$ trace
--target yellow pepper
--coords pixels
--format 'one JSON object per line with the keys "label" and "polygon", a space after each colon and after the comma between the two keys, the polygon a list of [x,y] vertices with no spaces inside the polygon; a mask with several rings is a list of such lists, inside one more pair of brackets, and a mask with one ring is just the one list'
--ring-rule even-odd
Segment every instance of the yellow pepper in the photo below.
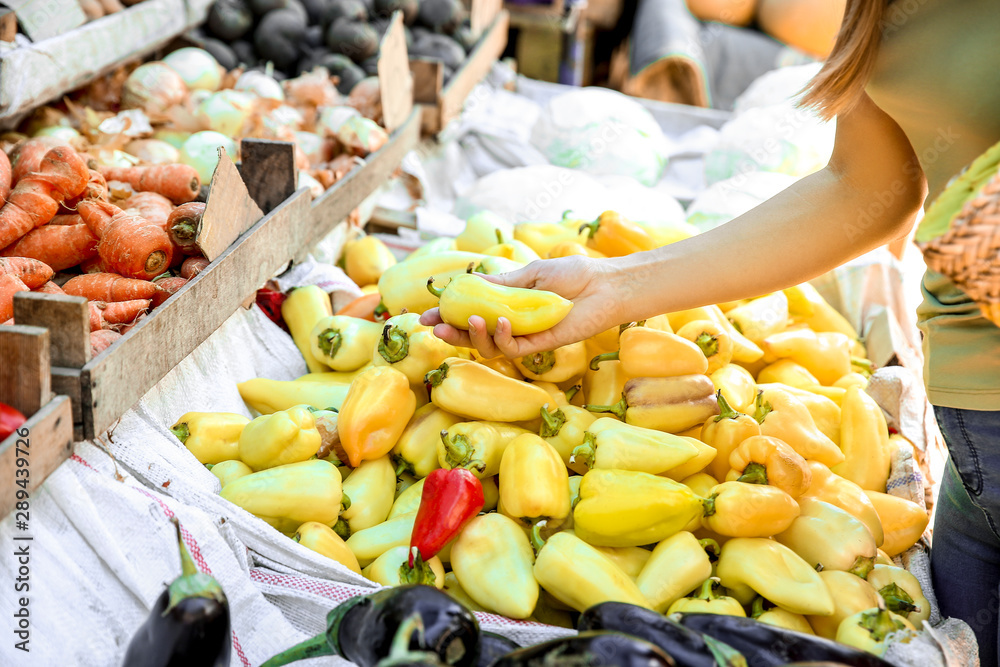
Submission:
{"label": "yellow pepper", "polygon": [[726,317],[732,322],[736,329],[751,341],[759,345],[764,339],[785,329],[789,319],[788,300],[784,293],[776,292],[769,295],[752,300],[725,313]]}
{"label": "yellow pepper", "polygon": [[250,474],[254,471],[251,468],[241,461],[235,459],[213,464],[208,464],[207,467],[220,481],[220,488],[233,481]]}
{"label": "yellow pepper", "polygon": [[331,525],[337,521],[341,507],[342,493],[340,472],[332,463],[320,460],[310,460],[274,467],[239,478],[222,488],[220,496],[264,520],[281,532],[292,533],[303,523],[310,521]]}
{"label": "yellow pepper", "polygon": [[572,256],[584,256],[596,258],[606,258],[605,254],[574,241],[566,241],[558,244],[552,247],[547,254],[548,259]]}
{"label": "yellow pepper", "polygon": [[514,226],[502,217],[488,210],[483,210],[468,218],[464,229],[455,239],[455,247],[461,251],[481,252],[498,243],[502,243],[513,237]]}
{"label": "yellow pepper", "polygon": [[317,409],[340,408],[347,396],[351,385],[332,382],[290,381],[281,381],[262,378],[256,378],[237,384],[238,391],[247,405],[262,414],[269,414],[301,405],[308,405]]}
{"label": "yellow pepper", "polygon": [[838,379],[833,385],[833,387],[847,389],[852,386],[856,386],[863,390],[867,387],[868,379],[860,373],[852,371]]}
{"label": "yellow pepper", "polygon": [[835,444],[840,445],[842,412],[839,405],[833,400],[810,389],[802,389],[786,385],[772,384],[762,384],[758,384],[759,389],[775,389],[793,396],[806,407],[820,432],[827,436]]}
{"label": "yellow pepper", "polygon": [[296,406],[289,409],[258,417],[245,426],[239,438],[239,458],[256,471],[306,460],[316,454],[320,448],[321,438],[312,412],[304,406]]}
{"label": "yellow pepper", "polygon": [[630,378],[624,372],[620,361],[609,361],[600,364],[598,370],[594,371],[589,369],[585,372],[582,383],[582,391],[587,401],[597,405],[606,405],[611,404],[619,400],[623,393],[625,384]]}
{"label": "yellow pepper", "polygon": [[717,455],[708,465],[708,472],[717,479],[725,480],[730,470],[730,456],[740,444],[749,438],[760,435],[760,426],[753,417],[740,413],[732,408],[726,398],[721,388],[715,395],[719,408],[719,414],[708,419],[702,428],[701,439],[704,443],[712,447],[717,451]]}
{"label": "yellow pepper", "polygon": [[354,381],[339,413],[338,429],[342,446],[347,454],[352,467],[356,467],[364,460],[376,459],[389,453],[395,445],[415,411],[416,399],[404,374],[390,367],[372,367],[360,375]]}
{"label": "yellow pepper", "polygon": [[640,572],[636,580],[639,590],[648,601],[654,610],[663,613],[673,604],[698,586],[712,575],[712,564],[705,548],[713,548],[717,551],[719,547],[709,540],[700,541],[689,532],[682,531],[658,543]]}
{"label": "yellow pepper", "polygon": [[480,480],[483,488],[484,498],[483,512],[491,512],[497,509],[499,502],[499,488],[497,476],[491,476]]}
{"label": "yellow pepper", "polygon": [[732,359],[734,346],[730,335],[717,323],[707,320],[696,320],[687,323],[677,331],[677,335],[697,345],[708,363],[705,373],[710,375],[728,365]]}
{"label": "yellow pepper", "polygon": [[820,579],[824,582],[830,595],[834,602],[834,611],[832,615],[824,616],[813,615],[806,618],[816,634],[827,639],[835,639],[839,625],[846,618],[858,612],[878,605],[878,595],[873,587],[862,578],[848,572],[824,569],[819,572]]}
{"label": "yellow pepper", "polygon": [[875,560],[876,565],[884,565],[895,566],[894,560],[885,553],[882,549],[877,549],[876,562]]}
{"label": "yellow pepper", "polygon": [[814,498],[804,497],[799,499],[800,514],[786,531],[773,535],[777,541],[789,547],[814,567],[822,566],[823,570],[842,570],[864,579],[873,567],[876,554],[875,540],[863,523],[838,507]]}
{"label": "yellow pepper", "polygon": [[858,386],[851,386],[846,392],[842,409],[841,438],[840,445],[846,460],[831,469],[834,473],[856,483],[863,489],[884,493],[889,476],[892,456],[887,425],[882,410],[876,402]]}
{"label": "yellow pepper", "polygon": [[508,422],[529,421],[537,418],[542,407],[552,400],[544,389],[505,376],[499,372],[476,362],[453,357],[447,359],[435,370],[429,372],[425,378],[430,387],[431,401],[437,406],[454,414],[475,420]]}
{"label": "yellow pepper", "polygon": [[563,346],[552,351],[541,352],[515,359],[514,364],[523,376],[532,380],[559,383],[581,377],[587,369],[587,360],[585,343],[581,341],[569,345]]}
{"label": "yellow pepper", "polygon": [[619,350],[595,356],[590,362],[590,370],[596,370],[603,361],[620,360],[624,372],[633,377],[670,377],[707,373],[708,362],[701,350],[696,344],[676,334],[650,329],[643,326],[633,326],[624,330],[619,337]]}
{"label": "yellow pepper", "polygon": [[423,584],[433,586],[439,589],[443,589],[445,582],[445,574],[443,562],[436,556],[423,562],[423,568],[403,568],[409,561],[409,546],[397,546],[388,550],[376,558],[373,562],[363,569],[362,573],[367,579],[384,586],[397,586],[405,584]]}
{"label": "yellow pepper", "polygon": [[697,595],[693,597],[682,598],[671,604],[667,610],[666,614],[681,613],[702,613],[746,617],[746,614],[741,604],[734,598],[717,594],[715,589],[719,587],[719,580],[715,577],[705,579]]}
{"label": "yellow pepper", "polygon": [[310,334],[320,320],[333,315],[330,297],[324,290],[314,284],[293,289],[281,306],[281,313],[295,343],[305,360],[308,369],[313,373],[328,370],[327,366],[316,359],[312,353]]}
{"label": "yellow pepper", "polygon": [[394,494],[396,483],[394,467],[388,455],[375,459],[362,461],[343,483],[343,492],[350,500],[350,506],[341,512],[340,518],[348,522],[351,534],[386,521],[394,501]]}
{"label": "yellow pepper", "polygon": [[399,263],[385,271],[379,281],[379,290],[383,304],[390,315],[400,314],[404,310],[418,314],[438,305],[438,299],[427,290],[426,285],[429,278],[434,275],[437,280],[446,282],[450,278],[464,274],[470,266],[480,262],[483,256],[477,253],[457,251],[453,251],[424,256]]}
{"label": "yellow pepper", "polygon": [[861,521],[866,526],[873,537],[877,546],[881,546],[884,541],[884,533],[881,520],[872,502],[863,490],[855,484],[834,474],[824,465],[815,461],[809,461],[808,464],[812,472],[812,480],[809,487],[803,495],[835,505]]}
{"label": "yellow pepper", "polygon": [[802,389],[806,389],[820,384],[819,380],[804,367],[791,359],[780,359],[763,368],[757,375],[757,382],[762,384],[767,383],[778,383]]}
{"label": "yellow pepper", "polygon": [[438,459],[438,447],[441,437],[441,432],[461,422],[461,418],[441,409],[431,402],[416,410],[392,449],[392,457],[398,475],[408,471],[421,479],[440,466]]}
{"label": "yellow pepper", "polygon": [[764,354],[762,349],[747,338],[737,330],[718,306],[714,305],[666,314],[674,331],[678,330],[691,321],[706,320],[713,321],[729,334],[733,343],[733,361],[750,363],[761,359]]}
{"label": "yellow pepper", "polygon": [[867,610],[860,611],[844,619],[839,626],[836,635],[836,641],[868,652],[878,656],[883,656],[887,648],[889,636],[894,635],[896,639],[901,639],[909,635],[915,634],[915,628],[908,620],[887,610],[881,600],[878,606]]}
{"label": "yellow pepper", "polygon": [[474,517],[458,536],[451,550],[451,566],[464,590],[481,606],[488,611],[516,619],[525,619],[532,615],[539,597],[539,586],[533,575],[534,553],[526,534],[516,522],[501,514],[491,513]]}
{"label": "yellow pepper", "polygon": [[498,319],[504,317],[510,322],[512,336],[521,336],[540,332],[551,328],[560,322],[573,307],[573,303],[555,293],[542,290],[508,287],[492,283],[476,274],[463,274],[454,277],[443,289],[433,286],[433,278],[428,278],[427,289],[439,299],[439,314],[443,321],[459,329],[467,330],[470,316],[476,315],[484,317],[489,335],[495,334]]}
{"label": "yellow pepper", "polygon": [[844,388],[832,386],[813,385],[805,388],[810,392],[819,395],[828,399],[834,403],[839,407],[841,406],[846,393]]}
{"label": "yellow pepper", "polygon": [[584,409],[570,405],[565,405],[553,411],[543,407],[541,412],[542,418],[542,424],[538,434],[555,449],[566,466],[580,474],[585,473],[588,467],[584,462],[573,463],[573,453],[576,448],[583,444],[587,429],[597,420],[596,416]]}
{"label": "yellow pepper", "polygon": [[489,256],[501,257],[525,264],[542,259],[531,247],[515,239],[505,241],[502,241],[483,250],[483,254]]}
{"label": "yellow pepper", "polygon": [[763,597],[757,597],[753,603],[751,617],[761,623],[811,635],[815,634],[806,617],[800,614],[795,614],[776,606],[764,611]]}
{"label": "yellow pepper", "polygon": [[440,433],[437,454],[439,466],[446,469],[466,468],[482,479],[498,474],[500,470],[502,458],[506,449],[516,438],[530,432],[523,428],[507,423],[483,421],[484,422],[464,422],[453,425]]}
{"label": "yellow pepper", "polygon": [[636,581],[643,568],[649,560],[652,554],[650,550],[640,547],[594,547],[599,551],[610,559],[632,579]]}
{"label": "yellow pepper", "polygon": [[214,464],[233,459],[239,459],[239,441],[240,435],[250,420],[243,415],[232,413],[188,412],[181,416],[171,428],[171,432],[182,442],[201,464]]}
{"label": "yellow pepper", "polygon": [[717,456],[717,451],[712,447],[706,444],[699,439],[695,437],[684,435],[679,435],[694,446],[698,453],[686,462],[676,467],[659,474],[665,477],[679,482],[686,478],[703,471]]}
{"label": "yellow pepper", "polygon": [[699,452],[689,439],[663,432],[622,423],[613,418],[599,418],[589,426],[580,445],[573,450],[570,463],[582,463],[587,468],[627,470],[656,474],[668,471],[685,463]]}
{"label": "yellow pepper", "polygon": [[455,245],[455,239],[447,237],[440,237],[431,240],[415,250],[407,256],[406,260],[409,261],[422,257],[456,250]]}
{"label": "yellow pepper", "polygon": [[544,518],[550,526],[559,525],[570,513],[570,495],[567,470],[557,451],[537,434],[527,433],[517,437],[507,446],[502,455],[499,473],[499,488],[505,514],[524,524],[532,524]]}
{"label": "yellow pepper", "polygon": [[779,543],[765,538],[732,538],[723,545],[717,566],[717,576],[732,595],[745,604],[750,604],[756,594],[793,613],[808,615],[831,615],[834,610],[834,603],[823,581],[812,567],[790,549]]}
{"label": "yellow pepper", "polygon": [[496,275],[513,271],[521,268],[525,265],[521,262],[504,257],[483,255],[477,263],[469,266],[465,273],[469,273],[474,272],[489,275]]}
{"label": "yellow pepper", "polygon": [[522,242],[531,248],[541,257],[548,257],[556,246],[565,243],[575,243],[586,242],[577,228],[557,223],[537,222],[529,222],[515,224],[513,235],[514,239]]}
{"label": "yellow pepper", "polygon": [[864,494],[868,497],[878,514],[884,532],[884,541],[881,547],[891,558],[907,550],[919,540],[927,526],[929,521],[927,513],[920,505],[905,499],[884,493],[865,490]]}
{"label": "yellow pepper", "polygon": [[[699,472],[680,481],[693,490],[696,495],[704,498],[710,495],[712,489],[719,484],[719,481],[711,475],[705,472]],[[699,516],[696,523],[700,528],[701,522]]]}
{"label": "yellow pepper", "polygon": [[372,361],[372,350],[379,338],[382,328],[380,324],[362,319],[348,316],[329,316],[319,320],[309,334],[310,346],[313,358],[336,371],[347,372],[356,370]]}
{"label": "yellow pepper", "polygon": [[[543,389],[549,394],[552,401],[550,407],[555,408],[562,408],[570,405],[570,400],[567,393],[556,384],[542,380],[533,382],[534,385]],[[575,384],[575,388],[578,390],[579,386]],[[541,421],[538,425],[541,426]]]}
{"label": "yellow pepper", "polygon": [[419,324],[420,315],[416,313],[408,313],[392,317],[386,321],[380,335],[375,341],[370,352],[373,366],[389,366],[404,374],[411,385],[423,386],[425,374],[437,367],[446,359],[457,355],[457,349],[433,334],[433,328]]}
{"label": "yellow pepper", "polygon": [[788,300],[789,313],[793,318],[806,324],[815,332],[838,332],[846,335],[853,340],[858,339],[858,333],[850,323],[838,312],[828,304],[814,287],[808,283],[803,284],[783,290]]}
{"label": "yellow pepper", "polygon": [[694,494],[687,486],[666,478],[641,472],[618,470],[593,469],[584,476],[580,488],[580,499],[574,510],[574,530],[581,539],[596,546],[639,546],[654,543],[667,538],[685,528],[693,518],[703,512],[702,499]]}
{"label": "yellow pepper", "polygon": [[658,247],[656,242],[648,232],[636,223],[627,219],[616,211],[604,211],[595,221],[585,224],[579,228],[581,232],[587,232],[589,236],[587,245],[609,257],[617,257],[639,252],[651,250]]}
{"label": "yellow pepper", "polygon": [[851,340],[842,333],[817,333],[808,329],[800,329],[773,334],[760,343],[767,359],[774,360],[788,358],[803,366],[824,385],[830,385],[846,374],[852,372],[851,359]]}
{"label": "yellow pepper", "polygon": [[386,519],[389,520],[401,515],[417,512],[420,504],[424,483],[424,479],[420,479],[405,489],[397,495]]}
{"label": "yellow pepper", "polygon": [[756,397],[757,390],[754,378],[744,367],[734,364],[728,364],[710,374],[713,385],[717,391],[721,391],[726,400],[735,411],[743,413],[752,412]]}
{"label": "yellow pepper", "polygon": [[384,243],[376,237],[368,235],[347,244],[344,250],[344,267],[347,274],[357,285],[364,286],[377,283],[384,271],[397,263],[396,258]]}
{"label": "yellow pepper", "polygon": [[708,377],[704,375],[687,375],[678,377],[655,378],[640,377],[627,380],[620,401],[613,405],[586,405],[585,408],[593,412],[608,412],[629,424],[674,433],[686,430],[705,421],[718,413],[719,409],[715,396],[715,389]]}
{"label": "yellow pepper", "polygon": [[408,547],[416,516],[416,512],[399,515],[375,526],[351,534],[345,542],[357,558],[361,566],[365,567],[387,551],[395,547]]}
{"label": "yellow pepper", "polygon": [[924,595],[919,582],[913,574],[900,567],[877,564],[868,575],[867,581],[884,601],[889,610],[907,618],[918,630],[922,628],[924,622],[928,620],[931,612],[931,608],[928,600]]}
{"label": "yellow pepper", "polygon": [[593,605],[608,601],[622,602],[650,608],[649,604],[638,588],[635,582],[609,558],[571,532],[565,531],[553,534],[538,552],[533,570],[536,581],[556,599],[576,610],[581,612]]}
{"label": "yellow pepper", "polygon": [[339,563],[348,569],[360,575],[361,569],[356,558],[347,546],[343,539],[327,525],[313,521],[303,523],[299,527],[292,539],[302,545]]}
{"label": "yellow pepper", "polygon": [[792,497],[777,487],[739,482],[723,482],[713,489],[704,502],[703,525],[713,532],[730,537],[769,537],[788,529],[799,515],[799,506]]}
{"label": "yellow pepper", "polygon": [[777,487],[793,498],[798,498],[809,489],[812,479],[812,471],[805,459],[784,442],[776,438],[765,436],[753,436],[743,441],[731,454],[729,460],[730,471],[724,479],[757,484],[766,484]]}
{"label": "yellow pepper", "polygon": [[757,405],[753,416],[761,426],[761,434],[778,438],[789,445],[804,458],[818,461],[828,466],[834,466],[844,460],[844,455],[833,441],[818,429],[810,412],[800,400],[788,391],[773,386],[758,392]]}
{"label": "yellow pepper", "polygon": [[503,356],[499,356],[492,359],[488,359],[476,358],[477,362],[500,373],[505,376],[520,381],[525,378],[513,361]]}
{"label": "yellow pepper", "polygon": [[669,244],[692,237],[699,233],[696,227],[685,222],[677,222],[662,224],[655,223],[637,222],[653,239],[657,247],[662,247]]}
{"label": "yellow pepper", "polygon": [[488,612],[485,608],[475,602],[461,586],[454,572],[448,572],[445,576],[443,591],[472,612]]}
{"label": "yellow pepper", "polygon": [[333,371],[328,371],[312,373],[308,373],[299,377],[294,380],[295,382],[322,383],[339,384],[348,385],[368,366],[365,365],[354,371],[345,372]]}

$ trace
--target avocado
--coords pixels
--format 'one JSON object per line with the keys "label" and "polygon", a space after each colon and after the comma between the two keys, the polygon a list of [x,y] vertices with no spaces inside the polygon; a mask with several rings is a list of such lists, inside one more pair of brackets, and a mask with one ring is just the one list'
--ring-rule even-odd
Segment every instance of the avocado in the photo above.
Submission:
{"label": "avocado", "polygon": [[258,62],[257,55],[252,43],[245,40],[237,40],[230,43],[230,47],[234,53],[239,63],[243,66],[253,68]]}
{"label": "avocado", "polygon": [[253,23],[253,14],[250,8],[241,0],[216,0],[209,10],[206,22],[208,28],[215,37],[228,42],[239,39],[249,32]]}
{"label": "avocado", "polygon": [[418,0],[374,0],[374,7],[373,16],[380,18],[389,18],[397,10],[402,11],[403,15],[403,20],[406,25],[411,25],[416,21],[419,11],[419,4]]}
{"label": "avocado", "polygon": [[249,6],[256,17],[261,17],[277,9],[290,9],[295,11],[301,15],[304,22],[308,19],[307,13],[305,8],[299,0],[247,0]]}
{"label": "avocado", "polygon": [[466,51],[456,40],[446,35],[431,33],[423,33],[419,36],[415,35],[414,43],[411,51],[412,55],[441,61],[447,68],[456,69],[462,65],[466,57]]}
{"label": "avocado", "polygon": [[306,33],[305,16],[290,8],[284,8],[270,11],[262,17],[254,33],[254,45],[260,60],[273,62],[276,68],[285,71],[291,71],[301,56],[301,46],[305,43]]}
{"label": "avocado", "polygon": [[362,69],[366,76],[377,76],[378,54],[372,56],[359,63],[360,68]]}
{"label": "avocado", "polygon": [[450,32],[459,26],[464,16],[464,8],[459,0],[420,0],[416,23],[437,32]]}
{"label": "avocado", "polygon": [[325,48],[324,39],[324,32],[322,26],[318,25],[310,25],[306,27],[305,40],[305,44],[312,49]]}
{"label": "avocado", "polygon": [[230,46],[218,39],[208,37],[200,39],[200,44],[201,48],[210,53],[223,68],[227,71],[234,69],[239,65],[239,59]]}
{"label": "avocado", "polygon": [[354,62],[358,63],[378,53],[379,45],[378,33],[370,24],[344,19],[339,19],[329,26],[325,34],[325,43],[331,52],[345,55],[351,58]]}
{"label": "avocado", "polygon": [[369,16],[369,12],[368,8],[362,0],[331,0],[327,6],[321,19],[322,26],[326,29],[337,20],[344,19],[357,22],[364,22],[368,20]]}
{"label": "avocado", "polygon": [[316,65],[325,67],[332,76],[337,76],[339,80],[337,86],[339,92],[344,95],[348,95],[353,87],[366,76],[366,72],[345,55],[328,53],[316,61]]}

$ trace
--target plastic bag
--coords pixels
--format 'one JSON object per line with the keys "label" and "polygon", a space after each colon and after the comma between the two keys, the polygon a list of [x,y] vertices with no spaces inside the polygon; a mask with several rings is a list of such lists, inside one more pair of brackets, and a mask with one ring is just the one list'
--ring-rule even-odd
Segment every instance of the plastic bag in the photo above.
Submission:
{"label": "plastic bag", "polygon": [[760,204],[797,181],[794,176],[768,171],[753,171],[715,183],[702,192],[687,208],[687,222],[697,228],[701,233],[726,223]]}

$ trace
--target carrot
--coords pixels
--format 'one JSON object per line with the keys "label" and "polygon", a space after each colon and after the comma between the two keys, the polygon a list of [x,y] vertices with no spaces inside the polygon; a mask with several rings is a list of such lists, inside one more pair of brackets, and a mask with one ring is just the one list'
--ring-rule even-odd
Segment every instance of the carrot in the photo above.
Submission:
{"label": "carrot", "polygon": [[159,291],[153,298],[153,307],[157,307],[162,304],[165,300],[181,289],[189,280],[182,277],[171,277],[155,281],[155,284]]}
{"label": "carrot", "polygon": [[58,146],[64,146],[68,144],[58,138],[42,136],[30,139],[19,145],[11,154],[12,174],[12,185],[14,186],[25,176],[39,169],[42,159],[49,150]]}
{"label": "carrot", "polygon": [[196,243],[196,239],[200,231],[202,220],[206,205],[200,202],[190,202],[177,207],[170,215],[166,223],[166,230],[177,247],[186,255],[195,255],[201,252]]}
{"label": "carrot", "polygon": [[181,277],[188,279],[192,279],[206,268],[210,263],[209,259],[202,257],[188,257],[182,264],[180,272]]}
{"label": "carrot", "polygon": [[26,285],[28,289],[34,289],[42,286],[52,278],[54,271],[46,264],[35,259],[23,257],[11,257],[7,258],[0,258],[0,275],[11,275],[16,277]]}
{"label": "carrot", "polygon": [[6,154],[0,151],[0,207],[2,207],[6,202],[11,190],[11,181],[12,175],[10,162]]}
{"label": "carrot", "polygon": [[71,211],[75,211],[80,201],[87,199],[96,199],[107,200],[109,197],[109,191],[107,183],[102,174],[94,169],[88,169],[89,177],[85,189],[77,196],[71,199],[67,199],[63,204],[64,208]]}
{"label": "carrot", "polygon": [[94,257],[81,263],[79,267],[84,274],[103,273],[111,272],[104,264],[99,255]]}
{"label": "carrot", "polygon": [[90,321],[91,331],[96,331],[102,329],[119,329],[132,323],[148,310],[151,301],[144,299],[118,302],[89,301],[88,305],[90,312]]}
{"label": "carrot", "polygon": [[112,330],[103,330],[92,331],[90,334],[91,349],[92,357],[96,357],[103,351],[112,345],[117,340],[121,338],[122,334]]}
{"label": "carrot", "polygon": [[50,281],[32,291],[39,293],[57,294],[64,295],[66,294],[61,287],[60,287],[55,283]]}
{"label": "carrot", "polygon": [[169,238],[162,228],[150,223],[136,213],[127,213],[109,202],[97,200],[85,200],[79,204],[78,209],[86,224],[99,239],[98,252],[104,265],[113,272],[129,278],[150,279],[164,272],[170,264],[173,248]]}
{"label": "carrot", "polygon": [[60,271],[76,266],[98,254],[98,239],[83,222],[75,225],[55,225],[49,224],[33,230],[12,245],[0,251],[0,255],[7,257],[17,257],[32,258],[45,263],[55,271]]}
{"label": "carrot", "polygon": [[122,210],[134,209],[150,223],[161,227],[168,232],[167,221],[175,207],[169,199],[155,192],[145,192],[137,192],[118,205]]}
{"label": "carrot", "polygon": [[69,198],[74,197],[85,189],[87,181],[87,170],[81,158],[69,147],[57,146],[44,155],[38,170],[20,179],[0,212],[0,248],[7,247],[35,228],[47,223],[58,213],[60,203]]}
{"label": "carrot", "polygon": [[357,298],[339,310],[336,315],[344,315],[364,319],[375,322],[375,311],[381,300],[380,295],[376,292]]}
{"label": "carrot", "polygon": [[15,292],[26,291],[30,290],[19,277],[13,274],[8,274],[0,273],[0,321],[5,322],[13,317],[13,300]]}
{"label": "carrot", "polygon": [[115,302],[128,301],[136,299],[152,299],[158,293],[158,285],[149,281],[125,278],[119,275],[111,273],[93,273],[73,277],[63,285],[63,289],[66,294],[77,296],[81,296],[93,301]]}
{"label": "carrot", "polygon": [[101,167],[100,171],[108,181],[119,181],[127,184],[137,191],[153,191],[165,196],[177,205],[192,201],[199,195],[201,182],[196,170],[191,166],[179,164],[165,164],[161,165],[122,167]]}
{"label": "carrot", "polygon": [[75,213],[71,213],[69,214],[58,214],[47,224],[50,226],[65,226],[70,225],[85,224],[79,214]]}
{"label": "carrot", "polygon": [[141,323],[148,315],[148,313],[141,313],[130,323],[121,327],[120,332],[122,335],[126,334]]}

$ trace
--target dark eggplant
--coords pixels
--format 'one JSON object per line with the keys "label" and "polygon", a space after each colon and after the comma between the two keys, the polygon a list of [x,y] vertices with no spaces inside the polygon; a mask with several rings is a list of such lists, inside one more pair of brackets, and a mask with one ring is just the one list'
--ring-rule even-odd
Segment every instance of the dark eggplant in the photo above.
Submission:
{"label": "dark eggplant", "polygon": [[372,77],[377,76],[378,55],[376,54],[364,60],[360,63],[358,65],[365,74],[366,77]]}
{"label": "dark eggplant", "polygon": [[229,45],[236,56],[240,64],[246,67],[253,67],[257,65],[258,61],[257,55],[252,43],[244,40],[238,40],[233,42]]}
{"label": "dark eggplant", "polygon": [[479,654],[477,663],[477,667],[490,667],[496,663],[500,658],[514,651],[518,650],[520,646],[511,640],[501,635],[485,631],[480,633],[479,648]]}
{"label": "dark eggplant", "polygon": [[266,661],[261,667],[276,667],[304,659],[326,655],[338,655],[362,667],[373,667],[391,654],[396,634],[405,622],[417,615],[425,630],[410,638],[409,649],[434,653],[442,662],[455,667],[472,667],[477,661],[479,636],[478,624],[473,614],[446,594],[432,586],[412,584],[382,590],[344,602],[327,614],[327,632],[290,648]]}
{"label": "dark eggplant", "polygon": [[419,4],[418,0],[374,0],[373,16],[380,18],[388,18],[397,10],[403,12],[403,20],[406,25],[412,25],[417,19],[419,11]]}
{"label": "dark eggplant", "polygon": [[463,17],[463,7],[460,0],[420,0],[416,22],[421,25],[437,32],[446,32],[449,27],[458,27]]}
{"label": "dark eggplant", "polygon": [[378,35],[374,28],[366,23],[351,21],[341,18],[330,25],[325,34],[325,42],[331,52],[345,55],[351,58],[354,62],[359,63],[378,53],[379,45]]}
{"label": "dark eggplant", "polygon": [[447,667],[438,657],[435,653],[424,651],[414,651],[409,648],[416,635],[417,642],[423,641],[424,629],[420,613],[415,613],[401,624],[394,637],[389,656],[379,661],[376,667]]}
{"label": "dark eggplant", "polygon": [[748,663],[757,667],[783,666],[790,662],[828,661],[855,667],[889,667],[889,663],[874,655],[830,640],[761,623],[754,619],[710,614],[684,614],[678,621],[686,627],[722,641],[744,654]]}
{"label": "dark eggplant", "polygon": [[580,616],[576,625],[578,631],[607,630],[621,632],[641,638],[654,644],[673,657],[679,667],[722,667],[739,665],[741,656],[738,651],[719,641],[691,630],[660,614],[645,608],[621,602],[605,602],[586,609]]}
{"label": "dark eggplant", "polygon": [[207,28],[217,37],[228,42],[241,38],[251,30],[253,22],[253,13],[243,0],[216,0],[209,10],[206,21]]}
{"label": "dark eggplant", "polygon": [[458,28],[452,35],[453,39],[462,46],[466,53],[470,53],[478,42],[471,29],[471,26],[463,25]]}
{"label": "dark eggplant", "polygon": [[306,26],[304,17],[289,9],[277,9],[267,14],[262,18],[254,32],[254,46],[257,54],[261,60],[273,62],[276,68],[283,70],[293,67],[300,58],[302,46],[305,42]]}
{"label": "dark eggplant", "polygon": [[307,17],[307,21],[310,26],[321,24],[322,20],[334,0],[298,0],[305,10]]}
{"label": "dark eggplant", "polygon": [[299,0],[247,0],[249,6],[256,17],[262,17],[273,11],[281,9],[290,9],[301,15],[304,22],[308,19],[307,12],[305,8]]}
{"label": "dark eggplant", "polygon": [[321,26],[317,25],[310,25],[306,27],[305,40],[305,44],[312,49],[324,48],[324,32]]}
{"label": "dark eggplant", "polygon": [[199,572],[182,540],[179,522],[173,517],[180,551],[182,574],[172,582],[157,600],[147,619],[131,639],[123,663],[123,667],[229,667],[231,653],[231,634],[228,602],[224,593],[216,580],[209,575]]}
{"label": "dark eggplant", "polygon": [[411,51],[411,55],[439,60],[446,66],[456,70],[466,59],[465,49],[454,39],[446,35],[430,33],[415,34],[414,41]]}
{"label": "dark eggplant", "polygon": [[228,71],[236,68],[239,64],[239,59],[230,46],[221,40],[209,37],[206,37],[199,40],[201,48],[208,52],[217,60],[220,65]]}
{"label": "dark eggplant", "polygon": [[672,667],[676,664],[672,658],[655,645],[633,636],[617,632],[603,631],[591,631],[534,645],[509,653],[494,663],[494,667],[544,667],[560,665],[584,665],[588,667]]}
{"label": "dark eggplant", "polygon": [[356,22],[364,22],[368,20],[369,16],[368,8],[362,0],[331,0],[322,18],[321,23],[325,29],[338,20],[343,19]]}
{"label": "dark eggplant", "polygon": [[331,75],[337,76],[339,80],[337,86],[338,90],[341,94],[348,95],[355,85],[366,77],[366,73],[348,57],[341,54],[326,54],[315,61],[315,65],[325,67]]}

